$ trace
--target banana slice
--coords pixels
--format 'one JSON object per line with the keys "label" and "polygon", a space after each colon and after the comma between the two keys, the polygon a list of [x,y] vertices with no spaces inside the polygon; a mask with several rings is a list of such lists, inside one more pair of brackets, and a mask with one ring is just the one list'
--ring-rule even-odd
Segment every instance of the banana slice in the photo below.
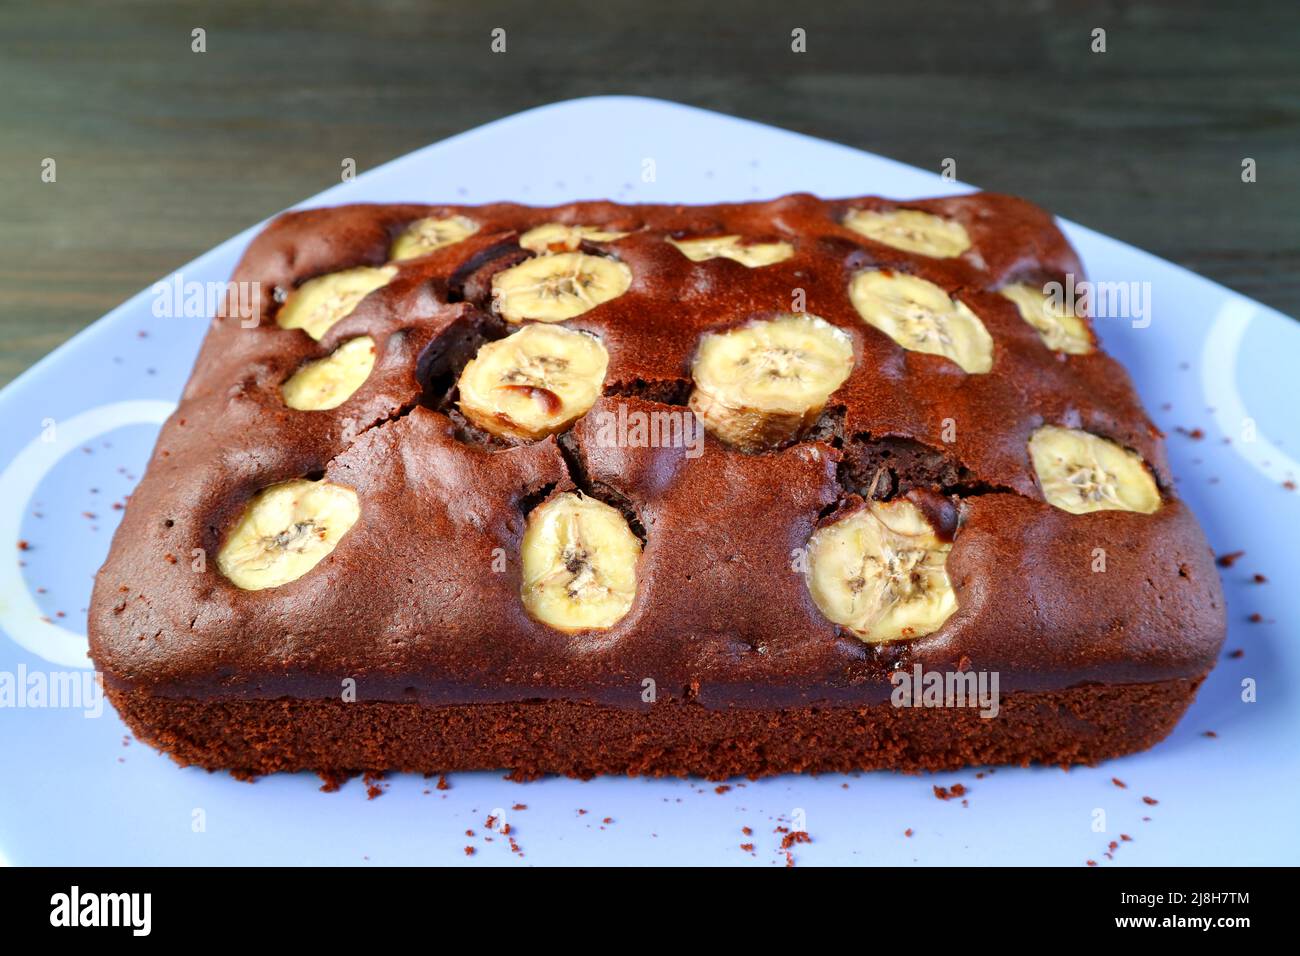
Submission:
{"label": "banana slice", "polygon": [[375,363],[375,343],[368,335],[349,340],[341,345],[329,356],[305,364],[284,383],[281,389],[283,400],[289,408],[308,411],[332,409],[346,401],[367,379]]}
{"label": "banana slice", "polygon": [[483,345],[464,369],[458,381],[460,410],[476,425],[496,435],[509,438],[538,439],[562,430],[587,412],[601,393],[608,362],[608,352],[596,337],[560,326],[529,324],[508,337]]}
{"label": "banana slice", "polygon": [[873,240],[892,247],[937,258],[947,258],[959,256],[971,246],[969,236],[961,223],[917,210],[900,209],[886,212],[863,210],[852,211],[842,222],[845,226]]}
{"label": "banana slice", "polygon": [[358,519],[360,512],[357,496],[350,488],[328,482],[296,479],[265,488],[254,496],[218,553],[217,565],[222,574],[243,590],[259,590],[279,586],[303,576],[334,550],[339,541]]}
{"label": "banana slice", "polygon": [[305,282],[291,294],[277,315],[277,324],[284,329],[302,329],[318,342],[332,326],[353,312],[362,299],[374,291],[388,284],[396,275],[398,270],[393,265],[377,268],[359,267],[320,276]]}
{"label": "banana slice", "polygon": [[929,281],[906,274],[865,271],[856,275],[849,286],[850,299],[864,321],[885,333],[905,349],[943,356],[953,361],[968,373],[988,373],[993,365],[993,341],[980,319],[961,301],[950,298],[944,290]]}
{"label": "banana slice", "polygon": [[1093,350],[1092,342],[1084,322],[1062,303],[1059,307],[1039,288],[1026,284],[1018,283],[1006,286],[999,290],[1000,294],[1014,303],[1023,319],[1036,329],[1045,345],[1052,350],[1069,354],[1087,354]]}
{"label": "banana slice", "polygon": [[424,218],[411,223],[394,241],[390,250],[390,261],[401,261],[426,255],[438,249],[464,240],[479,230],[479,225],[466,217],[458,215],[447,218]]}
{"label": "banana slice", "polygon": [[642,546],[619,511],[598,500],[572,492],[560,494],[539,506],[530,514],[522,543],[522,601],[529,614],[543,623],[565,632],[608,628],[621,619],[632,606],[637,586],[637,566]]}
{"label": "banana slice", "polygon": [[783,261],[793,256],[795,250],[791,244],[784,241],[744,244],[740,235],[726,235],[724,236],[678,240],[670,238],[666,240],[693,261],[697,262],[720,257],[728,258],[751,268],[761,267]]}
{"label": "banana slice", "polygon": [[812,598],[824,616],[854,633],[865,642],[876,643],[923,636],[938,630],[958,606],[945,564],[951,545],[939,539],[919,508],[905,498],[887,502],[871,501],[863,508],[816,531],[809,542],[806,578]]}
{"label": "banana slice", "polygon": [[582,241],[607,242],[618,240],[630,233],[624,232],[608,231],[598,227],[557,223],[548,223],[529,230],[520,237],[519,244],[522,248],[539,253],[573,251],[579,248]]}
{"label": "banana slice", "polygon": [[688,403],[710,431],[724,441],[745,451],[758,451],[795,438],[814,423],[832,393],[846,380],[854,365],[851,335],[816,316],[808,314],[786,314],[770,320],[758,320],[725,332],[705,334],[691,368],[695,386]]}
{"label": "banana slice", "polygon": [[1154,479],[1141,457],[1117,444],[1085,431],[1048,425],[1039,428],[1031,435],[1028,445],[1031,459],[1046,501],[1056,507],[1076,515],[1105,510],[1121,510],[1152,514],[1161,506],[1161,498]]}
{"label": "banana slice", "polygon": [[575,252],[541,255],[496,274],[492,281],[492,294],[498,313],[509,322],[516,323],[529,319],[548,322],[561,321],[575,317],[626,292],[632,281],[632,271],[623,263],[612,259]]}

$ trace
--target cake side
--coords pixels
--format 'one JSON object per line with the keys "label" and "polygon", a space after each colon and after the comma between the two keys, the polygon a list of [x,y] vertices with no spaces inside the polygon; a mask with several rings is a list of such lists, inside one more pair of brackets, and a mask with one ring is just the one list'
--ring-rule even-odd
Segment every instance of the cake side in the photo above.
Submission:
{"label": "cake side", "polygon": [[141,739],[170,754],[180,765],[230,770],[241,776],[309,770],[329,778],[376,769],[431,774],[454,771],[510,769],[512,779],[525,780],[549,773],[585,778],[598,775],[699,776],[714,780],[792,773],[829,773],[885,769],[914,772],[1000,764],[1087,765],[1149,748],[1167,736],[1193,698],[1198,681],[1177,680],[1153,684],[1098,686],[1007,695],[993,720],[975,710],[897,708],[888,703],[850,707],[742,708],[711,710],[689,702],[666,703],[645,713],[590,702],[528,701],[442,706],[395,702],[346,703],[335,700],[271,700],[160,698],[141,691],[109,691],[110,700]]}

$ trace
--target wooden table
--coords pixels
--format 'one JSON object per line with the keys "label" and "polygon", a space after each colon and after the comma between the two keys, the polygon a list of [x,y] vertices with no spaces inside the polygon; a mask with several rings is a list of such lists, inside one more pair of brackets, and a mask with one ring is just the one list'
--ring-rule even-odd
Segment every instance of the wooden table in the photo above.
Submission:
{"label": "wooden table", "polygon": [[[484,122],[546,102],[615,91],[664,97],[799,130],[937,170],[946,156],[957,159],[957,177],[988,189],[1019,193],[1061,214],[1177,262],[1293,315],[1300,314],[1300,3],[1226,4],[1212,0],[1137,4],[1061,2],[880,2],[781,3],[451,2],[331,3],[315,11],[297,4],[235,0],[205,10],[152,0],[118,5],[8,4],[0,12],[0,382],[9,380],[57,344],[160,276],[261,218],[338,181],[341,157],[355,157],[360,170]],[[1257,162],[1257,183],[1242,183],[1241,164],[1247,156]],[[794,28],[806,30],[807,53],[790,52]],[[494,27],[506,29],[506,53],[489,49]],[[191,52],[191,30],[205,29],[207,52]],[[42,161],[55,158],[57,181],[42,182]],[[1106,53],[1091,52],[1095,28],[1106,30]]]}

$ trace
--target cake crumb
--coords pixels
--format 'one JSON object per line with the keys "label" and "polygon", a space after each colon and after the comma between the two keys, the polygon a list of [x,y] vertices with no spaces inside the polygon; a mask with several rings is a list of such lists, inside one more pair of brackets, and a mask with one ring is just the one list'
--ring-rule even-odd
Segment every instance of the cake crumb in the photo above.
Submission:
{"label": "cake crumb", "polygon": [[787,850],[795,844],[808,843],[812,842],[810,834],[805,831],[793,831],[786,834],[783,838],[780,846],[782,850]]}
{"label": "cake crumb", "polygon": [[475,855],[476,851],[475,847],[469,846],[464,846],[464,852],[467,857]]}
{"label": "cake crumb", "polygon": [[344,772],[324,771],[325,772],[317,772],[322,781],[320,791],[326,793],[331,793],[339,791],[344,784],[355,775]]}
{"label": "cake crumb", "polygon": [[450,785],[445,774],[440,774],[435,788],[440,791],[445,791],[450,789]]}
{"label": "cake crumb", "polygon": [[1216,559],[1216,564],[1220,567],[1225,568],[1229,568],[1233,567],[1237,560],[1245,555],[1245,551],[1240,550],[1219,555]]}
{"label": "cake crumb", "polygon": [[1143,796],[1142,799],[1145,804],[1150,805],[1157,805],[1158,801],[1156,799],[1149,796]]}
{"label": "cake crumb", "polygon": [[1124,789],[1128,787],[1123,781],[1116,777],[1112,777],[1112,782],[1115,786]]}
{"label": "cake crumb", "polygon": [[938,799],[946,801],[955,798],[961,798],[968,792],[967,788],[961,783],[957,783],[948,788],[935,785],[933,787],[934,794]]}

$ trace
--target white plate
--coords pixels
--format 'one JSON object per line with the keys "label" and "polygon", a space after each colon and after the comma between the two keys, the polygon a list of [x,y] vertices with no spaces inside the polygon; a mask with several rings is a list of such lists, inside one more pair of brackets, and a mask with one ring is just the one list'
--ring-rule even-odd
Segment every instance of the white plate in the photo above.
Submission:
{"label": "white plate", "polygon": [[[491,773],[454,775],[443,792],[419,777],[399,776],[372,802],[360,780],[325,795],[313,775],[282,775],[249,784],[175,764],[132,740],[111,709],[94,718],[76,706],[3,706],[0,716],[0,850],[12,863],[615,864],[702,863],[785,865],[777,826],[805,825],[814,842],[792,848],[798,864],[1085,864],[1297,863],[1300,835],[1294,795],[1300,779],[1300,638],[1293,613],[1300,573],[1293,551],[1300,528],[1300,496],[1282,485],[1299,479],[1300,324],[1137,249],[1066,223],[1093,279],[1150,282],[1154,319],[1147,329],[1114,320],[1099,323],[1104,343],[1131,371],[1154,419],[1168,432],[1172,468],[1216,550],[1247,552],[1224,576],[1231,622],[1227,650],[1244,648],[1244,657],[1222,659],[1179,728],[1154,750],[1093,769],[1000,769],[992,775],[782,777],[719,791],[701,782],[611,779],[513,784]],[[160,423],[182,389],[206,326],[205,318],[155,318],[152,290],[145,290],[56,351],[0,393],[0,543],[29,542],[0,566],[0,681],[76,673],[86,665],[84,627],[92,576],[106,552],[122,499],[141,472]],[[562,103],[520,114],[411,154],[322,193],[303,206],[362,201],[559,202],[582,198],[698,202],[766,198],[801,189],[825,196],[876,194],[901,198],[960,193],[970,188],[871,154],[659,100],[606,97]],[[254,230],[248,230],[179,270],[182,281],[225,281]],[[485,817],[504,812],[521,853],[499,834],[488,843]],[[931,787],[962,782],[969,802],[936,800]],[[1257,681],[1257,702],[1242,701],[1242,681]],[[1174,429],[1202,429],[1199,441]]]}

